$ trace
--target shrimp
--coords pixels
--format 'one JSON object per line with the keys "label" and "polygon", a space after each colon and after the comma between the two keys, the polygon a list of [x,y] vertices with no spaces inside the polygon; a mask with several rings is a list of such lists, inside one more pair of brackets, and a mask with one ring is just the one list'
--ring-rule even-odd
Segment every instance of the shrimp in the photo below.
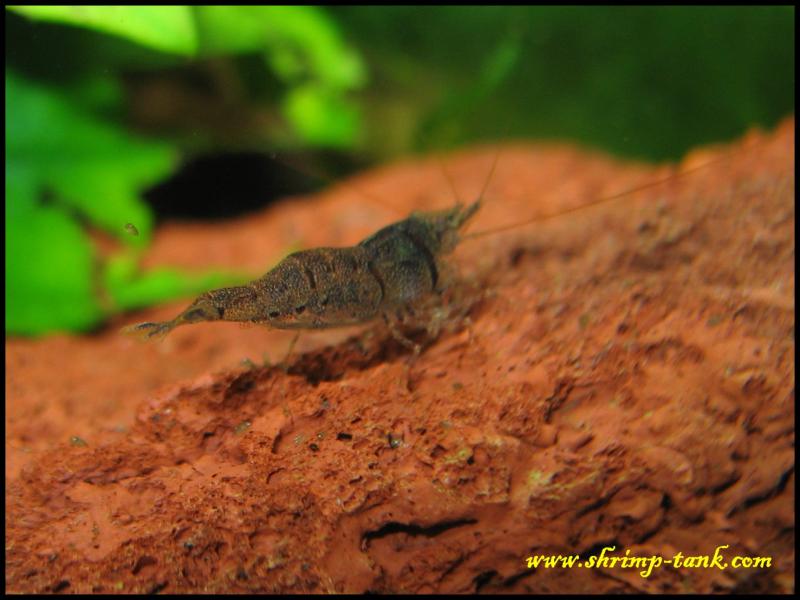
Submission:
{"label": "shrimp", "polygon": [[[163,322],[144,322],[124,328],[123,332],[147,339],[161,338],[180,325],[214,321],[233,321],[263,324],[276,329],[311,330],[333,328],[366,323],[382,317],[396,339],[419,355],[421,348],[398,331],[395,322],[401,322],[426,300],[444,291],[442,272],[446,268],[445,259],[461,241],[503,231],[586,208],[650,188],[706,167],[718,159],[611,196],[604,197],[555,214],[536,217],[519,223],[463,236],[464,227],[480,209],[486,189],[497,165],[498,152],[477,200],[467,205],[458,202],[450,208],[438,211],[413,213],[407,218],[386,226],[353,247],[322,247],[292,253],[262,277],[242,286],[221,288],[204,293],[174,319]],[[430,332],[438,331],[438,323],[429,327]]]}
{"label": "shrimp", "polygon": [[355,246],[339,248],[318,248],[296,252],[288,256],[262,277],[246,285],[212,290],[201,295],[185,310],[169,322],[142,323],[126,328],[125,332],[141,334],[146,338],[161,338],[179,325],[218,320],[260,323],[279,329],[323,329],[364,323],[381,316],[390,324],[397,311],[417,303],[439,289],[442,257],[452,251],[459,241],[458,232],[480,208],[480,199],[467,206],[457,204],[448,210],[415,213],[403,220],[385,227]]}

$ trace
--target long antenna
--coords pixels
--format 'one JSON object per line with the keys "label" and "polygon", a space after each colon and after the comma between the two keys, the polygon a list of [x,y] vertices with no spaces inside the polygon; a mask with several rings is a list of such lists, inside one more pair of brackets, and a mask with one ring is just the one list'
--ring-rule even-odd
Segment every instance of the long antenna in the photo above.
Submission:
{"label": "long antenna", "polygon": [[495,171],[501,153],[502,145],[495,154],[490,171],[489,172],[482,188],[479,196],[478,201],[482,200]]}
{"label": "long antenna", "polygon": [[492,165],[480,192],[479,196],[471,206],[467,208],[467,211],[470,216],[480,209],[483,198],[486,191],[495,171],[501,152],[503,146],[500,146],[494,156]]}
{"label": "long antenna", "polygon": [[547,215],[540,215],[524,221],[477,232],[462,237],[461,241],[480,237],[513,229],[519,227],[576,212],[607,202],[614,200],[667,183],[708,167],[731,157],[732,153],[726,153],[725,155],[711,160],[705,163],[671,175],[667,177],[646,183],[612,195],[603,197],[578,206]]}
{"label": "long antenna", "polygon": [[444,161],[440,155],[436,155],[441,169],[448,183],[454,198],[456,204],[460,204],[460,199],[457,192],[454,182],[452,179]]}

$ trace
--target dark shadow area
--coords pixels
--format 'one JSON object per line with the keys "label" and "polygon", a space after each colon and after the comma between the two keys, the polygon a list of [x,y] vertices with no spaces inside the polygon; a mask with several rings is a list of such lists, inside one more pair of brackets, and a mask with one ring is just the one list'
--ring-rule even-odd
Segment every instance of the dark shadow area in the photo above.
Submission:
{"label": "dark shadow area", "polygon": [[230,153],[199,156],[189,160],[169,179],[147,191],[144,196],[151,205],[159,219],[170,218],[193,219],[215,219],[231,217],[260,209],[279,198],[296,195],[309,194],[323,187],[326,182],[303,174],[264,153],[252,152]]}

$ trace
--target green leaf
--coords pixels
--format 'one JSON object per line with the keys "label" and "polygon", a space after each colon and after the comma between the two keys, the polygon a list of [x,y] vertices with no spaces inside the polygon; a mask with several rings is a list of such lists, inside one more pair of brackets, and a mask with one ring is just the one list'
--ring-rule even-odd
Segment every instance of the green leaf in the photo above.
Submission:
{"label": "green leaf", "polygon": [[92,286],[94,260],[90,243],[78,225],[64,213],[54,208],[44,207],[26,211],[14,211],[12,207],[15,199],[10,197],[6,209],[6,324],[7,331],[24,334],[39,334],[55,329],[86,330],[100,321],[104,316]]}
{"label": "green leaf", "polygon": [[289,81],[311,76],[327,87],[342,90],[361,88],[366,80],[366,72],[358,54],[344,43],[333,21],[320,8],[305,6],[303,7],[272,7],[269,11],[269,17],[273,33],[268,48],[267,59],[278,75]]}
{"label": "green leaf", "polygon": [[208,290],[226,286],[243,284],[251,280],[251,276],[221,272],[211,272],[196,274],[188,274],[172,268],[158,268],[139,274],[136,257],[123,254],[115,257],[107,263],[104,279],[107,288],[116,307],[124,310],[140,308],[180,297],[195,296]]}
{"label": "green leaf", "polygon": [[[96,264],[91,245],[71,213],[77,213],[114,234],[128,244],[144,245],[151,235],[153,217],[137,195],[140,189],[159,180],[170,171],[175,159],[175,152],[168,146],[135,138],[112,124],[101,121],[59,96],[57,92],[6,73],[6,171],[7,331],[14,333],[39,333],[54,329],[84,330],[97,323],[105,316],[99,304],[98,290],[93,282]],[[133,223],[140,232],[140,236],[131,236],[124,230],[127,222]]]}
{"label": "green leaf", "polygon": [[338,147],[347,147],[353,143],[360,129],[361,118],[358,109],[347,101],[340,93],[315,84],[309,84],[292,89],[284,99],[283,110],[285,116],[306,143],[323,146]]}
{"label": "green leaf", "polygon": [[251,52],[267,49],[266,59],[279,76],[290,83],[301,78],[312,78],[336,89],[352,89],[361,87],[366,79],[365,69],[358,53],[345,44],[334,21],[321,8],[310,6],[204,6],[195,8],[202,54],[222,54],[234,52]]}
{"label": "green leaf", "polygon": [[289,88],[283,100],[283,113],[304,143],[333,147],[347,147],[353,143],[360,130],[360,115],[358,109],[346,96],[346,92],[362,87],[366,81],[366,70],[359,54],[345,43],[336,24],[322,8],[310,6],[204,6],[195,8],[202,54],[261,51],[268,66]]}
{"label": "green leaf", "polygon": [[59,94],[72,104],[98,115],[107,114],[121,114],[125,108],[125,102],[124,93],[116,78],[110,78],[107,73],[103,75],[90,75],[73,84],[66,84],[63,88],[59,88]]}
{"label": "green leaf", "polygon": [[[144,245],[151,235],[152,219],[149,210],[138,197],[139,190],[158,181],[170,171],[176,159],[176,152],[168,145],[140,139],[111,124],[99,120],[60,97],[56,91],[30,83],[9,73],[6,78],[7,175],[11,178],[26,181],[29,190],[35,185],[56,193],[58,201],[79,211],[93,222],[126,242]],[[135,238],[125,234],[124,227],[127,222],[134,223],[141,235]],[[22,199],[11,196],[12,203]],[[31,202],[30,190],[25,201]]]}
{"label": "green leaf", "polygon": [[222,55],[236,53],[257,52],[266,46],[269,33],[272,29],[268,13],[269,7],[241,6],[200,6],[194,8],[199,40],[200,53],[207,55]]}
{"label": "green leaf", "polygon": [[197,49],[197,35],[190,7],[184,6],[8,6],[9,9],[33,19],[49,21],[79,26],[122,37],[163,52],[193,56]]}

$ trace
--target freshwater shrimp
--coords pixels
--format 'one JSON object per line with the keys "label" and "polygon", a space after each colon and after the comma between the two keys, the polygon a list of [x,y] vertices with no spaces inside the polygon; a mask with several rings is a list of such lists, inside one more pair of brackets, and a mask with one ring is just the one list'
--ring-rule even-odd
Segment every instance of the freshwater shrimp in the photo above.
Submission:
{"label": "freshwater shrimp", "polygon": [[327,247],[300,251],[289,255],[262,277],[246,285],[212,290],[201,295],[185,310],[172,320],[158,323],[147,322],[127,327],[124,332],[141,334],[145,338],[161,337],[179,325],[218,320],[260,323],[279,329],[323,329],[365,323],[382,315],[397,339],[419,353],[419,346],[410,342],[394,327],[394,321],[424,298],[440,290],[441,259],[454,249],[459,240],[459,231],[480,208],[480,199],[467,206],[460,204],[446,210],[413,214],[405,219],[385,227],[355,246],[338,248]]}
{"label": "freshwater shrimp", "polygon": [[[218,289],[201,294],[181,313],[169,321],[140,323],[124,328],[123,332],[147,339],[161,338],[180,325],[214,321],[235,321],[261,324],[278,329],[310,330],[334,328],[366,323],[382,317],[394,338],[417,354],[421,352],[421,346],[408,339],[397,327],[428,299],[444,292],[442,273],[446,258],[462,240],[489,235],[590,207],[650,188],[706,167],[718,159],[610,196],[603,197],[574,208],[485,231],[464,235],[464,228],[481,208],[483,197],[497,165],[499,152],[495,157],[478,198],[467,206],[458,201],[448,209],[426,212],[414,212],[407,218],[386,226],[352,247],[323,247],[295,252],[289,255],[263,276],[245,285]],[[429,333],[438,332],[438,322],[428,326]]]}

